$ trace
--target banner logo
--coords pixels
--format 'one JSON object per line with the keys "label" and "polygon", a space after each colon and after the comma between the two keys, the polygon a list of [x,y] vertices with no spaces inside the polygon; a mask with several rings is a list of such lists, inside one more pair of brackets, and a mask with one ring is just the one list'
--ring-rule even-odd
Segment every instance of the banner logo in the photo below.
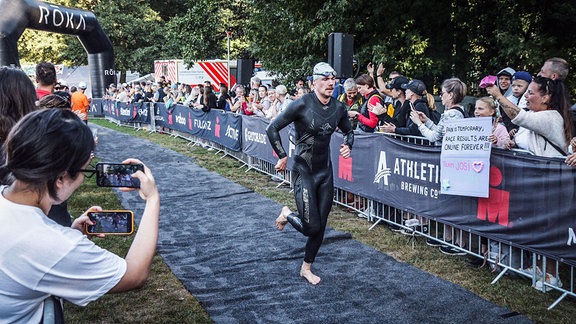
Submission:
{"label": "banner logo", "polygon": [[353,175],[352,171],[353,161],[352,157],[346,158],[345,158],[341,155],[339,155],[338,170],[338,176],[339,178],[350,182],[354,182]]}
{"label": "banner logo", "polygon": [[220,120],[219,116],[216,116],[216,120],[215,131],[214,133],[215,137],[220,138],[221,127],[220,124]]}
{"label": "banner logo", "polygon": [[186,118],[182,116],[181,116],[180,112],[175,118],[176,118],[176,123],[181,124],[179,125],[184,125],[185,127],[186,123]]}
{"label": "banner logo", "polygon": [[373,183],[380,183],[381,180],[384,179],[384,185],[387,186],[389,185],[389,179],[388,179],[391,175],[391,169],[387,167],[386,152],[382,151],[380,151],[380,153],[377,172],[374,178]]}
{"label": "banner logo", "polygon": [[39,8],[40,13],[40,17],[38,23],[47,25],[51,25],[55,27],[59,27],[65,24],[64,28],[75,29],[79,29],[86,30],[86,24],[85,17],[81,15],[77,16],[70,12],[60,10],[60,8],[56,6],[52,6],[52,16],[50,20],[50,8],[41,5],[37,8]]}
{"label": "banner logo", "polygon": [[490,185],[488,198],[478,198],[478,205],[477,218],[481,220],[499,224],[508,228],[509,224],[509,207],[510,193],[507,191],[495,188],[495,187],[501,185],[503,178],[501,171],[493,165],[490,169],[490,177],[489,181]]}

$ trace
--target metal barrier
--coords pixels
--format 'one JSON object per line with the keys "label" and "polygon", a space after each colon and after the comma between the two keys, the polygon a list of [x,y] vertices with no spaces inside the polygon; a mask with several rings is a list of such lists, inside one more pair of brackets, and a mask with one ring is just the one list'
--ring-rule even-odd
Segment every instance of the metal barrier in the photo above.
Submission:
{"label": "metal barrier", "polygon": [[[334,203],[357,213],[358,217],[366,218],[369,222],[373,222],[369,230],[381,223],[403,229],[405,234],[409,234],[414,249],[417,237],[423,237],[457,249],[469,255],[483,259],[486,264],[490,266],[496,276],[492,282],[493,285],[505,275],[522,276],[531,279],[532,285],[542,291],[558,290],[563,294],[549,306],[548,311],[568,296],[576,297],[575,288],[575,268],[559,260],[542,255],[517,246],[512,242],[497,241],[484,236],[480,233],[443,222],[436,218],[428,218],[417,215],[347,191],[340,188],[335,188],[334,195]],[[209,142],[204,139],[171,130],[158,129],[154,125],[154,108],[150,110],[152,123],[145,128],[149,131],[165,133],[187,140],[193,145],[201,145],[209,149],[216,150],[215,154],[223,153],[222,158],[229,156],[242,163],[241,168],[247,167],[246,171],[255,170],[277,179],[279,183],[277,187],[288,184],[292,188],[292,172],[277,173],[274,168],[274,164],[247,155],[242,152],[235,152],[215,143]],[[381,134],[385,136],[392,136],[418,145],[435,145],[422,137],[397,135],[393,134]],[[117,125],[131,127],[137,130],[145,129],[140,123],[123,123],[108,117],[106,119]],[[445,237],[452,238],[451,242],[447,241]],[[456,239],[461,245],[453,244]],[[523,153],[528,152],[523,150],[514,150]],[[405,222],[414,219],[419,222]],[[561,285],[554,282],[560,282],[561,277]]]}

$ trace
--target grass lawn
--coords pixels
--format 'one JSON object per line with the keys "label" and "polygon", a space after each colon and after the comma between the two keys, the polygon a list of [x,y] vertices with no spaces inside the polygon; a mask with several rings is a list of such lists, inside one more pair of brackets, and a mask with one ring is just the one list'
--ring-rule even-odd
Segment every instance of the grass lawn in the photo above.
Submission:
{"label": "grass lawn", "polygon": [[[546,308],[561,295],[557,292],[541,293],[530,287],[528,280],[510,278],[505,276],[492,286],[491,282],[496,276],[487,269],[475,269],[466,265],[466,257],[445,256],[437,249],[426,245],[423,239],[419,239],[414,250],[405,236],[391,231],[386,226],[376,226],[372,231],[367,230],[373,224],[339,207],[335,207],[330,215],[328,227],[351,233],[355,239],[389,255],[401,262],[405,262],[444,279],[455,283],[496,304],[504,306],[522,314],[539,323],[574,323],[576,316],[576,299],[567,297],[549,312]],[[190,294],[170,271],[160,256],[156,255],[150,277],[144,288],[133,292],[115,295],[107,295],[85,307],[79,307],[66,303],[66,320],[71,323],[84,322],[117,323],[116,322],[208,323],[212,322],[200,303]],[[103,119],[93,119],[91,122],[135,136],[147,139],[190,157],[197,163],[263,195],[294,208],[293,196],[286,188],[276,188],[277,183],[271,181],[269,177],[254,171],[245,172],[238,169],[241,163],[231,158],[223,158],[202,148],[189,146],[187,141],[160,134],[150,134],[124,127],[119,127]],[[74,215],[78,215],[92,205],[99,205],[106,209],[121,208],[117,198],[110,189],[95,187],[95,181],[85,180],[84,185],[74,194],[69,203]],[[98,244],[122,256],[126,254],[132,239],[131,237],[110,237],[103,239],[96,239]]]}

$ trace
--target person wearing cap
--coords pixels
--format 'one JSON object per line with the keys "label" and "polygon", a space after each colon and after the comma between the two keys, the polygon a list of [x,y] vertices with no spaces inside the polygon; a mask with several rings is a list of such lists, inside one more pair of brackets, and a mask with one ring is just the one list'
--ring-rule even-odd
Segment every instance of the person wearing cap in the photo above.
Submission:
{"label": "person wearing cap", "polygon": [[90,105],[90,101],[85,94],[87,88],[87,84],[84,82],[80,82],[78,85],[78,91],[73,92],[71,98],[71,103],[72,109],[87,125],[88,121],[88,110]]}
{"label": "person wearing cap", "polygon": [[300,271],[300,275],[313,285],[319,284],[321,278],[313,273],[311,267],[322,243],[329,213],[331,209],[334,191],[333,174],[331,162],[330,146],[331,136],[338,128],[344,135],[344,141],[340,146],[340,153],[344,159],[349,157],[353,143],[354,135],[344,104],[332,97],[337,73],[329,64],[322,62],[315,65],[313,71],[314,91],[293,102],[274,119],[270,123],[266,130],[269,141],[279,159],[275,167],[276,171],[281,172],[286,170],[288,155],[282,144],[280,130],[293,123],[295,147],[293,157],[294,193],[297,207],[297,211],[293,211],[287,206],[283,207],[280,214],[276,219],[276,227],[282,231],[288,222],[297,230],[308,237],[306,245],[304,258]]}
{"label": "person wearing cap", "polygon": [[497,76],[497,84],[501,92],[504,96],[508,96],[510,95],[512,91],[510,87],[512,77],[516,71],[512,68],[510,67],[506,67],[498,72],[496,76]]}
{"label": "person wearing cap", "polygon": [[518,71],[513,74],[512,80],[512,86],[511,84],[512,92],[512,96],[507,97],[510,101],[517,105],[521,108],[526,108],[526,100],[524,97],[524,93],[527,91],[528,87],[532,80],[532,77],[529,72],[525,71]]}
{"label": "person wearing cap", "polygon": [[[496,86],[497,84],[500,93],[510,100],[512,97],[512,93],[511,80],[516,71],[510,67],[506,67],[498,72],[496,76],[497,80]],[[498,104],[499,110],[502,120],[505,125],[507,129],[511,130],[510,125],[511,125],[510,118],[502,108]]]}
{"label": "person wearing cap", "polygon": [[[513,74],[509,94],[505,96],[508,100],[521,108],[526,109],[526,98],[523,96],[527,89],[529,84],[532,79],[531,75],[525,71],[518,71]],[[514,136],[515,132],[518,130],[518,126],[512,123],[510,117],[506,113],[503,108],[499,107],[502,122],[508,131],[510,136]]]}
{"label": "person wearing cap", "polygon": [[410,107],[410,102],[406,100],[406,96],[405,89],[401,86],[409,82],[408,78],[401,75],[399,75],[392,79],[390,83],[386,84],[386,88],[390,93],[393,103],[392,108],[388,107],[387,109],[379,109],[379,111],[384,112],[389,111],[393,111],[394,124],[399,127],[405,127],[409,119]]}
{"label": "person wearing cap", "polygon": [[[344,87],[345,93],[340,96],[338,100],[346,105],[348,111],[352,111],[359,112],[363,104],[363,97],[359,94],[358,89],[356,82],[353,78],[347,78],[344,83]],[[350,117],[353,129],[357,128],[358,121],[357,118]]]}
{"label": "person wearing cap", "polygon": [[[406,102],[408,102],[409,109],[401,113],[405,114],[402,119],[407,119],[404,126],[395,125],[394,123],[387,123],[381,128],[385,132],[405,135],[422,136],[417,126],[409,117],[412,110],[422,112],[428,119],[430,116],[430,109],[426,97],[427,93],[425,84],[420,80],[415,79],[407,83],[403,83],[401,87],[405,92]],[[403,79],[398,81],[404,81]],[[401,78],[398,77],[394,79]]]}

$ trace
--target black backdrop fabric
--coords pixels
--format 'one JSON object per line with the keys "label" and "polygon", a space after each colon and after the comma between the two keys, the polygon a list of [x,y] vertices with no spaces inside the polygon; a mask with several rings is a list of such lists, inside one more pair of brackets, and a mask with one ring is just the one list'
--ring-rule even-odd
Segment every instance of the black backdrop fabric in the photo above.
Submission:
{"label": "black backdrop fabric", "polygon": [[[318,285],[313,287],[298,275],[303,257],[305,238],[288,225],[281,233],[274,228],[274,221],[281,208],[280,204],[201,167],[189,158],[150,142],[97,126],[90,125],[99,129],[99,142],[96,155],[106,162],[121,161],[129,157],[138,157],[152,169],[161,195],[161,212],[158,251],[172,271],[201,303],[216,323],[463,323],[530,323],[527,318],[483,299],[468,290],[398,261],[372,248],[352,239],[351,235],[328,228],[325,239],[313,268],[323,281]],[[139,222],[144,204],[137,194],[117,192],[124,207],[135,211]]]}

